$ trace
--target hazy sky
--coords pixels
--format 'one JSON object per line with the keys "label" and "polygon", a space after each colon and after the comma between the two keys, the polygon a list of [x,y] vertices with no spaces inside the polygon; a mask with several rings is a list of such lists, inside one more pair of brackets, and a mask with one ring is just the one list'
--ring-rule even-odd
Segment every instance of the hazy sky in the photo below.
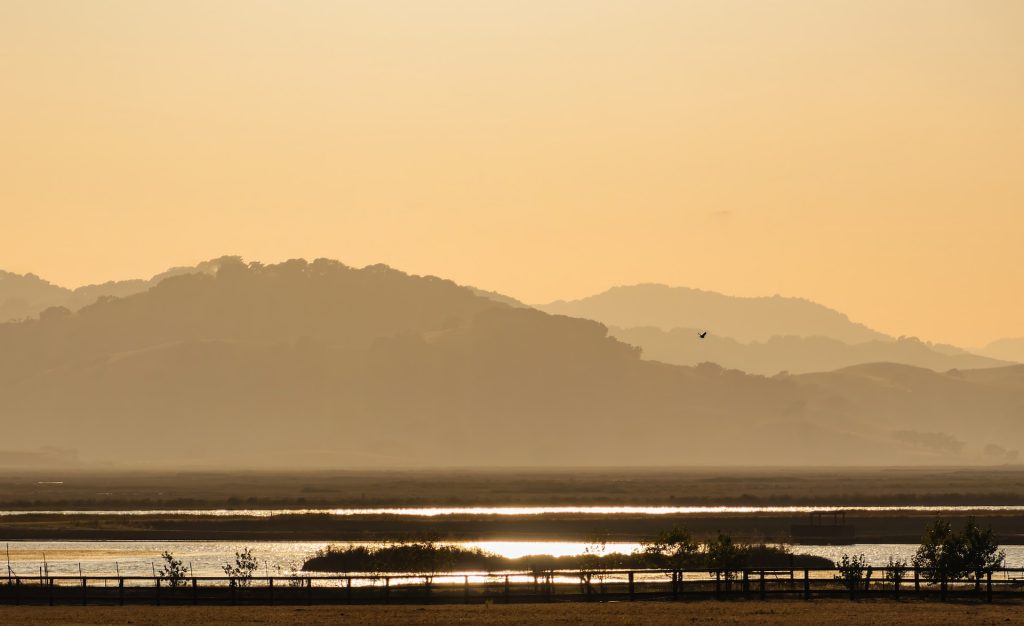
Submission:
{"label": "hazy sky", "polygon": [[619,283],[662,282],[746,295],[796,294],[832,306],[881,331],[973,345],[1024,332],[1024,1],[638,1],[564,0],[170,1],[0,1],[0,268],[38,274],[68,286],[138,275],[229,253],[264,261],[327,255],[353,265],[384,262],[414,273],[433,273],[535,302],[586,295]]}

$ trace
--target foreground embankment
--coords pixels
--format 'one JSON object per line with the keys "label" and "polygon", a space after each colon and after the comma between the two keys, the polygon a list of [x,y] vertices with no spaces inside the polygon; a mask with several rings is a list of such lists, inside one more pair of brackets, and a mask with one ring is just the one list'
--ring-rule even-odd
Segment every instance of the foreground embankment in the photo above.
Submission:
{"label": "foreground embankment", "polygon": [[665,602],[439,606],[196,607],[186,606],[134,607],[0,607],[0,624],[72,625],[115,624],[154,625],[172,623],[232,624],[257,622],[261,624],[325,624],[356,623],[371,626],[435,626],[439,624],[470,624],[482,626],[501,626],[517,624],[586,624],[595,626],[634,625],[654,626],[694,622],[705,624],[779,624],[796,625],[898,623],[909,626],[944,624],[973,624],[978,625],[1024,623],[1024,603],[995,604],[904,602],[874,600],[857,602],[824,600],[811,602],[715,602],[669,603]]}

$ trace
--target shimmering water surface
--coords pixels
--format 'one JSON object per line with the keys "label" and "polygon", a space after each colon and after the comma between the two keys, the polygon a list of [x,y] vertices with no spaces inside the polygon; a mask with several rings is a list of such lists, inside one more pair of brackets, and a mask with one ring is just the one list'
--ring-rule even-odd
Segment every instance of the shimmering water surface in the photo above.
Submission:
{"label": "shimmering water surface", "polygon": [[[299,569],[305,559],[326,546],[327,542],[289,542],[145,541],[13,541],[8,543],[12,571],[21,576],[37,576],[44,564],[51,575],[77,575],[80,571],[86,575],[106,575],[147,576],[160,567],[160,553],[167,550],[186,563],[197,576],[223,576],[221,566],[234,560],[234,552],[248,546],[261,563],[260,575],[284,576]],[[844,546],[797,545],[790,547],[794,553],[816,555],[836,560],[843,554],[864,554],[870,565],[885,566],[890,556],[910,560],[918,546],[913,544],[857,544]],[[549,541],[478,541],[453,543],[513,558],[531,554],[564,555],[580,554],[594,545],[581,542]],[[1024,567],[1024,545],[1006,545],[1007,567]],[[609,543],[604,545],[604,552],[630,553],[640,548],[639,543]],[[358,542],[359,545],[380,545],[376,542]]]}

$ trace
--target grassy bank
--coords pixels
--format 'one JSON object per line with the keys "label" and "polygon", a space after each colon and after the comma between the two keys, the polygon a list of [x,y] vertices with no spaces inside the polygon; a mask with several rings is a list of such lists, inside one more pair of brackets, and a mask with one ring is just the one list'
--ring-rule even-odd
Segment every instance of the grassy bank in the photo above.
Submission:
{"label": "grassy bank", "polygon": [[145,607],[0,607],[0,623],[15,624],[64,625],[69,624],[86,625],[115,624],[160,625],[170,623],[200,623],[208,625],[249,623],[322,625],[344,623],[356,623],[371,626],[435,626],[439,624],[460,624],[486,626],[508,626],[518,624],[585,624],[595,626],[655,626],[684,623],[719,624],[856,625],[870,623],[897,623],[913,626],[956,624],[1003,624],[1022,623],[1023,604],[926,603],[918,602],[821,600],[812,602],[718,602],[670,603],[666,602],[443,606],[195,607],[183,606]]}

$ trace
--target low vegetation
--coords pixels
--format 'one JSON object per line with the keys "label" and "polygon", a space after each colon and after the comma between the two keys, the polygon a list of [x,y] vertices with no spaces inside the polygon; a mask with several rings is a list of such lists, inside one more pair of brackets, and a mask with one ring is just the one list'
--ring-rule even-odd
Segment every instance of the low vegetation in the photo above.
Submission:
{"label": "low vegetation", "polygon": [[605,553],[603,544],[596,542],[582,554],[569,556],[531,555],[518,558],[508,558],[478,549],[430,541],[397,542],[379,546],[350,545],[346,546],[331,546],[319,551],[303,565],[302,571],[370,573],[401,572],[429,574],[458,571],[497,571],[510,570],[539,572],[558,570],[596,571],[618,569],[724,569],[800,567],[832,567],[832,561],[821,557],[793,554],[784,546],[733,543],[727,535],[720,535],[716,540],[702,544],[695,542],[685,530],[676,528],[644,543],[644,548],[631,554]]}

